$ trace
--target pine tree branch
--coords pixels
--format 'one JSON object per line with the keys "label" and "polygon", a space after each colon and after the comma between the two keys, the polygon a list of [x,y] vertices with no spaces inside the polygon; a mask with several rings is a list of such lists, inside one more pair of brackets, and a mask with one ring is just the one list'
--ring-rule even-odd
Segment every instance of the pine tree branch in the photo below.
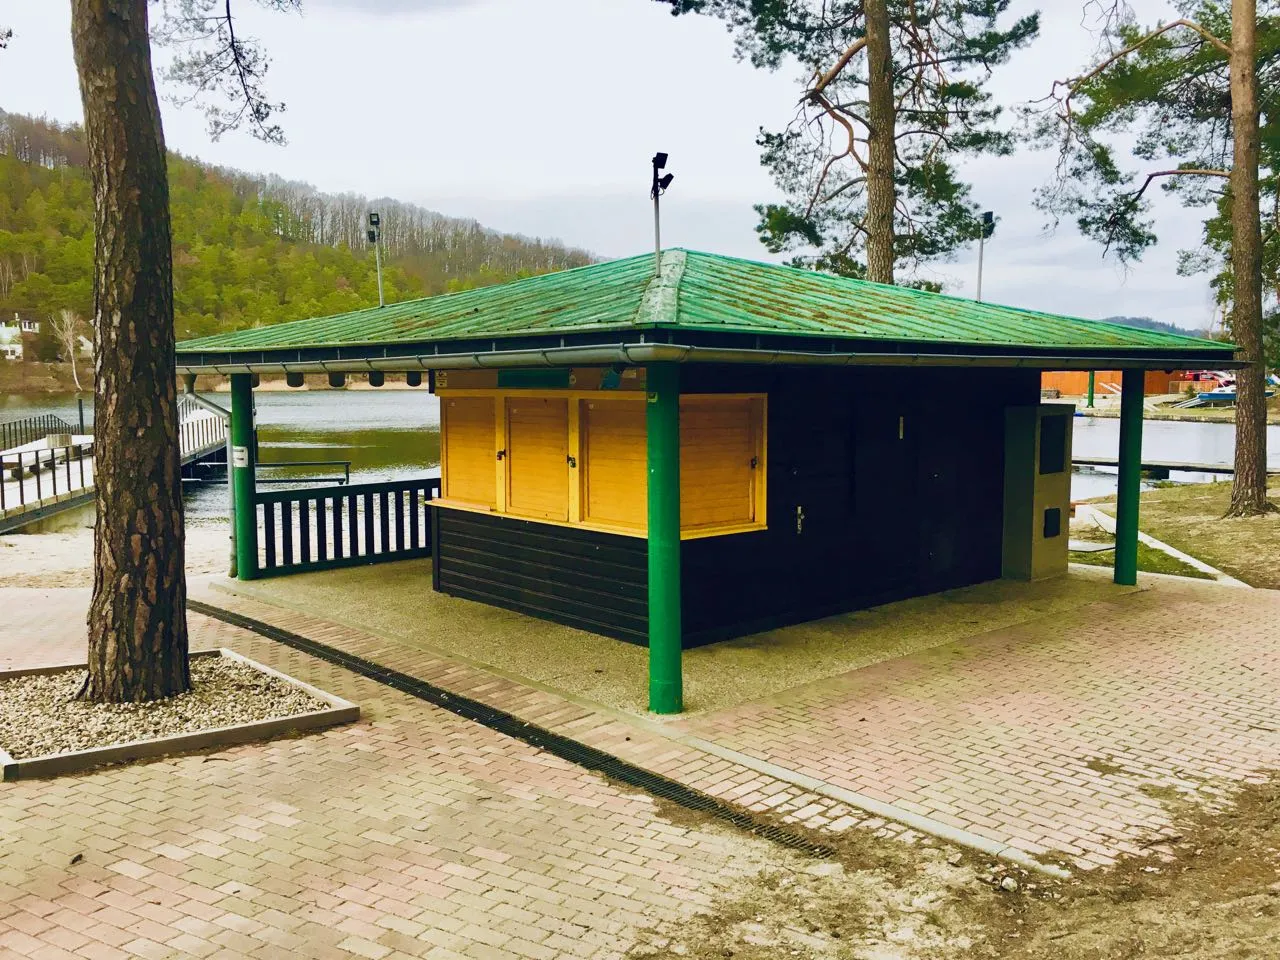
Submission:
{"label": "pine tree branch", "polygon": [[1225,170],[1201,168],[1180,168],[1153,172],[1148,174],[1142,186],[1133,194],[1131,199],[1136,202],[1143,194],[1154,179],[1161,177],[1185,175],[1205,176],[1225,178],[1230,178],[1230,172]]}
{"label": "pine tree branch", "polygon": [[1186,19],[1178,19],[1158,27],[1128,46],[1106,58],[1084,75],[1064,81],[1054,81],[1051,96],[1056,96],[1060,87],[1067,86],[1067,96],[1062,100],[1065,114],[1070,117],[1070,100],[1083,85],[1098,76],[1117,62],[1140,48],[1152,40],[1178,27],[1183,27],[1193,30],[1226,56],[1230,57],[1232,48],[1201,25]]}
{"label": "pine tree branch", "polygon": [[853,43],[844,51],[833,66],[824,74],[820,76],[812,89],[808,92],[810,96],[821,94],[824,89],[832,83],[848,64],[856,54],[866,46],[866,40],[865,35]]}

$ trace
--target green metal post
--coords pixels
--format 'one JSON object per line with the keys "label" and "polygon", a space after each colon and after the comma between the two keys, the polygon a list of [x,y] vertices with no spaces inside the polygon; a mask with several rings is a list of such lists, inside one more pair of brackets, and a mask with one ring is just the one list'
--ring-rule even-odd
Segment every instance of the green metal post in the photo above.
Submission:
{"label": "green metal post", "polygon": [[675,363],[655,363],[647,367],[647,444],[649,709],[658,714],[680,713],[683,709],[682,670],[680,495],[679,368]]}
{"label": "green metal post", "polygon": [[1118,465],[1119,469],[1114,560],[1114,583],[1133,586],[1137,579],[1137,558],[1141,472],[1141,449],[1145,376],[1143,371],[1127,369],[1122,372],[1122,386]]}
{"label": "green metal post", "polygon": [[1095,405],[1095,371],[1090,370],[1088,378],[1088,385],[1087,408],[1092,409]]}
{"label": "green metal post", "polygon": [[236,577],[241,580],[256,579],[258,572],[258,541],[256,519],[256,502],[254,424],[251,374],[231,374],[231,410],[230,425],[232,462],[227,465],[232,474],[234,501],[234,533],[236,557]]}

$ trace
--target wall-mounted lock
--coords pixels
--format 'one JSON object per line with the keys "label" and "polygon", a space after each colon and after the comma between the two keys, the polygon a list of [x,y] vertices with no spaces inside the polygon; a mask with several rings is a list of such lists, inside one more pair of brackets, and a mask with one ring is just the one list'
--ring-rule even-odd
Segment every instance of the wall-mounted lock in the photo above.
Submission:
{"label": "wall-mounted lock", "polygon": [[575,456],[569,455],[568,454],[567,459],[568,466],[571,468],[576,468],[577,465]]}
{"label": "wall-mounted lock", "polygon": [[805,515],[802,505],[797,505],[796,510],[796,534],[801,535],[803,531],[803,526]]}
{"label": "wall-mounted lock", "polygon": [[504,459],[506,453],[505,449],[497,451],[496,458],[500,461]]}

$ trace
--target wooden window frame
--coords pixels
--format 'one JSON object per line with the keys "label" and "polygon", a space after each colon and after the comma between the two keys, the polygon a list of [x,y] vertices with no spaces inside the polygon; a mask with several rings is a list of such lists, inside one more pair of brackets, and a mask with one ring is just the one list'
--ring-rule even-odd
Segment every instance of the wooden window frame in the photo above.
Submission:
{"label": "wooden window frame", "polygon": [[[585,445],[582,429],[582,402],[647,401],[643,390],[577,390],[526,388],[446,388],[436,391],[442,405],[450,398],[484,398],[493,400],[496,500],[495,508],[445,497],[430,502],[436,507],[499,515],[528,522],[590,530],[647,540],[647,530],[631,526],[584,521],[583,487],[587,471],[583,457]],[[510,398],[531,397],[566,399],[568,407],[568,449],[578,466],[569,469],[568,521],[527,517],[509,512],[507,500],[509,476],[507,457],[497,458],[497,451],[505,450],[508,436],[507,408]],[[752,400],[752,432],[755,443],[757,463],[752,475],[753,521],[746,523],[722,524],[682,530],[681,539],[686,540],[767,530],[768,394],[758,393],[713,393],[681,394],[681,405],[730,400]],[[442,436],[442,476],[447,472],[447,440]],[[442,435],[447,426],[441,417]]]}

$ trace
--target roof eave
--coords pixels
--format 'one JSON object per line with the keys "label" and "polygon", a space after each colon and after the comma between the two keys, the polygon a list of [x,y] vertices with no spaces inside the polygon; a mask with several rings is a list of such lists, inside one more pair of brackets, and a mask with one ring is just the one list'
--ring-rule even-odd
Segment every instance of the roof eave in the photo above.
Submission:
{"label": "roof eave", "polygon": [[588,343],[567,343],[530,347],[502,347],[499,340],[488,349],[450,349],[451,344],[419,345],[405,348],[373,350],[329,349],[180,353],[176,359],[179,374],[401,372],[428,369],[474,369],[551,366],[638,365],[659,362],[769,365],[1022,367],[1047,370],[1162,369],[1229,369],[1244,366],[1233,358],[1229,349],[1164,351],[1145,349],[1115,350],[1010,351],[957,347],[944,351],[937,345],[900,345],[894,350],[820,350],[768,344],[758,337],[752,346],[711,342],[700,343],[667,331],[666,338],[649,336],[650,331],[635,331],[638,336]]}

